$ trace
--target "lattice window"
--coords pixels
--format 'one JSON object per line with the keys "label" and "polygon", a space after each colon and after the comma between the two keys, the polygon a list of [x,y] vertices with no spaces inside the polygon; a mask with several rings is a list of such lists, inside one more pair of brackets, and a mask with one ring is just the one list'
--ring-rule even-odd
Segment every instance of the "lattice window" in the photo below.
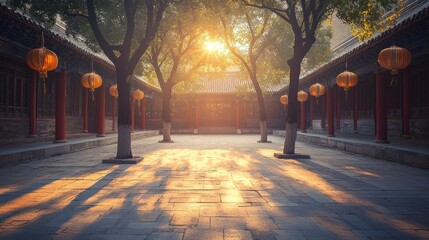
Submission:
{"label": "lattice window", "polygon": [[387,93],[387,113],[389,118],[401,118],[402,116],[402,110],[401,112],[402,106],[402,83],[401,74],[399,74],[395,76],[388,75],[388,79],[386,82],[386,86],[385,86]]}
{"label": "lattice window", "polygon": [[359,81],[358,85],[356,86],[358,90],[358,98],[359,106],[358,104],[359,112],[359,118],[372,118],[374,117],[375,105],[375,76],[373,77],[369,77],[365,79],[362,79],[362,81]]}
{"label": "lattice window", "polygon": [[344,89],[338,89],[337,94],[338,94],[337,98],[339,102],[340,106],[340,111],[342,119],[343,118],[352,118],[353,116],[354,93],[354,89],[350,89],[347,91],[342,90]]}
{"label": "lattice window", "polygon": [[0,63],[0,115],[7,116],[25,116],[28,112],[28,77],[27,70],[16,66],[10,65],[4,63]]}
{"label": "lattice window", "polygon": [[419,71],[415,71],[411,74],[410,83],[410,99],[411,117],[429,117],[429,70],[425,69]]}

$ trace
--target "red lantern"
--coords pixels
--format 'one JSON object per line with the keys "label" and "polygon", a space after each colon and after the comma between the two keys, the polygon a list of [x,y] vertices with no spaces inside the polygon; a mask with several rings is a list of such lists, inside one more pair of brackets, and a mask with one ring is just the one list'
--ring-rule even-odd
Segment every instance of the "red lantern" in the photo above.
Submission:
{"label": "red lantern", "polygon": [[410,64],[411,60],[411,54],[407,49],[395,46],[394,46],[381,50],[378,56],[378,62],[382,67],[387,69],[390,70],[393,75],[395,75],[399,72],[397,71],[405,68]]}
{"label": "red lantern", "polygon": [[336,81],[338,86],[344,88],[344,91],[348,91],[350,87],[353,87],[357,85],[358,81],[358,76],[354,73],[347,70],[337,76]]}
{"label": "red lantern", "polygon": [[302,90],[298,92],[297,96],[297,100],[300,102],[304,102],[308,100],[308,94],[304,91]]}
{"label": "red lantern", "polygon": [[44,90],[45,95],[46,93],[46,84],[45,80],[47,77],[47,72],[56,69],[58,65],[58,58],[56,54],[52,51],[44,47],[44,41],[43,32],[42,34],[41,47],[39,48],[33,49],[28,52],[26,58],[26,62],[29,67],[34,70],[38,71],[43,82]]}

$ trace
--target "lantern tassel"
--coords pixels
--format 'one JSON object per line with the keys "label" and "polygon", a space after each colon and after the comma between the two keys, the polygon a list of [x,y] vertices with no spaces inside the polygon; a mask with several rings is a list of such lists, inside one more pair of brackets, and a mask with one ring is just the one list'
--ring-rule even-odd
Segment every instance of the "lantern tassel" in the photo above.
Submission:
{"label": "lantern tassel", "polygon": [[95,101],[94,93],[95,92],[91,90],[92,100]]}
{"label": "lantern tassel", "polygon": [[389,85],[390,85],[391,88],[393,84],[394,81],[395,85],[396,88],[397,84],[397,80],[396,75],[393,75]]}

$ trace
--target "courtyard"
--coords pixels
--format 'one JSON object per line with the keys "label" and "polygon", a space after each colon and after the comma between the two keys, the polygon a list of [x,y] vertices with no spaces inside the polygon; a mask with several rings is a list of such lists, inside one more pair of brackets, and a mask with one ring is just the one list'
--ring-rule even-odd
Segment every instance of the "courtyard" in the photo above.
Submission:
{"label": "courtyard", "polygon": [[271,143],[256,143],[257,135],[174,135],[174,143],[158,143],[159,136],[151,137],[133,141],[133,154],[145,157],[143,161],[134,165],[122,165],[102,164],[101,160],[115,156],[116,150],[115,144],[0,168],[0,239],[225,239],[429,239],[429,171],[297,142],[296,152],[310,155],[312,159],[278,159],[273,157],[274,153],[282,151],[284,138],[270,135]]}

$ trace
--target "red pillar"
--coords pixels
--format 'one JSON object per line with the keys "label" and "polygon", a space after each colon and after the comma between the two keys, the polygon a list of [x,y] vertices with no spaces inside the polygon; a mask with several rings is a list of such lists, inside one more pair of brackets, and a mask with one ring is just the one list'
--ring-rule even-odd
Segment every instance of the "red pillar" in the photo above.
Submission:
{"label": "red pillar", "polygon": [[327,99],[326,95],[323,95],[321,100],[321,128],[324,129],[325,129],[326,125],[325,123],[326,117],[326,108],[327,102],[326,104]]}
{"label": "red pillar", "polygon": [[387,121],[386,98],[386,73],[381,73],[380,74],[379,69],[376,74],[376,142],[379,143],[390,143],[387,139]]}
{"label": "red pillar", "polygon": [[239,107],[239,102],[240,104],[239,100],[236,100],[236,118],[235,116],[236,120],[236,124],[235,124],[237,129],[240,129],[240,116],[239,118],[240,114]]}
{"label": "red pillar", "polygon": [[354,132],[357,133],[358,131],[358,116],[359,106],[358,89],[356,86],[354,89],[353,87],[354,99],[354,107],[353,112],[354,128]]}
{"label": "red pillar", "polygon": [[37,72],[33,71],[30,75],[29,84],[29,133],[28,137],[33,138],[37,137],[37,84],[36,73]]}
{"label": "red pillar", "polygon": [[402,81],[402,91],[403,95],[402,102],[403,109],[402,110],[402,135],[405,137],[410,137],[410,128],[409,117],[410,113],[409,106],[409,68],[407,68],[403,70]]}
{"label": "red pillar", "polygon": [[112,106],[112,131],[116,131],[116,110],[117,98],[113,96],[111,96],[112,98],[111,104]]}
{"label": "red pillar", "polygon": [[187,100],[186,105],[187,103],[186,107],[187,115],[186,114],[187,118],[187,126],[190,130],[191,126],[191,115],[190,104],[190,100]]}
{"label": "red pillar", "polygon": [[105,89],[104,84],[97,89],[96,90],[97,99],[96,104],[96,117],[97,133],[97,137],[104,137],[105,135]]}
{"label": "red pillar", "polygon": [[66,72],[64,69],[58,74],[58,79],[56,80],[56,84],[55,117],[55,138],[54,142],[57,143],[62,143],[67,141],[66,138]]}
{"label": "red pillar", "polygon": [[245,129],[247,125],[247,104],[246,100],[243,100],[243,119],[242,128]]}
{"label": "red pillar", "polygon": [[141,101],[141,128],[143,131],[146,127],[145,128],[146,118],[146,114],[145,114],[146,112],[145,107],[146,109],[146,102],[144,97]]}
{"label": "red pillar", "polygon": [[200,107],[200,103],[198,100],[196,103],[196,108],[195,123],[195,128],[198,129],[199,127],[199,123]]}
{"label": "red pillar", "polygon": [[341,106],[340,101],[341,103],[340,95],[340,91],[343,90],[338,87],[336,87],[336,105],[337,109],[336,107],[337,123],[337,130],[340,131],[341,125]]}
{"label": "red pillar", "polygon": [[83,101],[82,105],[83,113],[83,132],[86,133],[88,132],[88,91],[90,91],[86,88],[82,87],[83,89]]}
{"label": "red pillar", "polygon": [[306,102],[301,102],[301,131],[302,133],[306,133]]}
{"label": "red pillar", "polygon": [[309,119],[309,128],[311,129],[313,128],[313,124],[314,110],[314,99],[310,96],[309,95],[310,104]]}
{"label": "red pillar", "polygon": [[134,123],[135,119],[134,121],[135,111],[135,100],[131,95],[130,99],[130,103],[131,115],[131,132],[134,132]]}
{"label": "red pillar", "polygon": [[328,125],[327,136],[330,137],[334,137],[334,100],[334,87],[327,87],[327,115]]}

